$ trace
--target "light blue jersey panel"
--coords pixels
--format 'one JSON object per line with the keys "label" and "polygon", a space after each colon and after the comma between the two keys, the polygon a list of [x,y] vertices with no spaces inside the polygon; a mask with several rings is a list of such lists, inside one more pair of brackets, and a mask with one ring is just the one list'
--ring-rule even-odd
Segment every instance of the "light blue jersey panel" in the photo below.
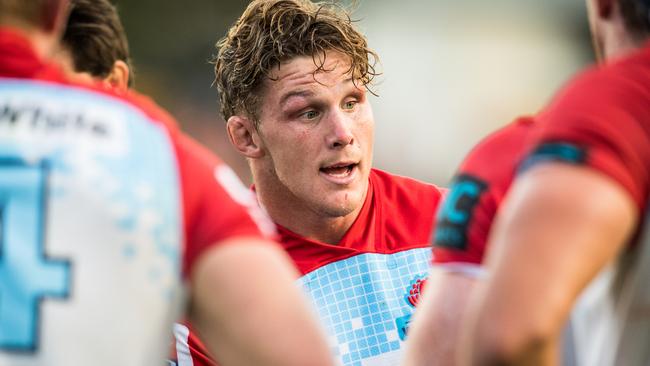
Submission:
{"label": "light blue jersey panel", "polygon": [[24,80],[0,79],[0,285],[0,365],[91,364],[141,365],[151,363],[152,352],[164,352],[165,340],[175,308],[174,299],[178,292],[181,233],[181,211],[176,158],[167,131],[149,121],[141,111],[118,99],[74,88]]}
{"label": "light blue jersey panel", "polygon": [[328,332],[334,353],[344,365],[354,366],[369,365],[395,365],[399,360],[402,346],[414,308],[415,297],[419,296],[419,285],[428,274],[432,255],[430,248],[419,248],[392,254],[362,254],[324,266],[302,277],[300,283],[317,308],[318,313]]}

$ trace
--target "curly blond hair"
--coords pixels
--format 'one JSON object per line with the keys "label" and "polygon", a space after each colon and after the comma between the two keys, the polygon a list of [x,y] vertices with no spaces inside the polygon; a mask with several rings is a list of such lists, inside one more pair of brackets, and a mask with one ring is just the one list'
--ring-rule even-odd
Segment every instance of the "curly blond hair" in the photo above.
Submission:
{"label": "curly blond hair", "polygon": [[333,2],[319,3],[306,0],[253,0],[225,36],[217,43],[218,53],[214,60],[216,78],[215,83],[219,92],[222,116],[227,119],[239,113],[245,113],[257,123],[261,86],[265,78],[270,77],[271,70],[286,61],[299,56],[311,56],[317,68],[314,72],[327,71],[323,68],[325,51],[336,51],[348,56],[351,64],[350,69],[354,82],[367,87],[378,73],[374,69],[379,57],[368,46],[366,38],[356,29],[347,9]]}

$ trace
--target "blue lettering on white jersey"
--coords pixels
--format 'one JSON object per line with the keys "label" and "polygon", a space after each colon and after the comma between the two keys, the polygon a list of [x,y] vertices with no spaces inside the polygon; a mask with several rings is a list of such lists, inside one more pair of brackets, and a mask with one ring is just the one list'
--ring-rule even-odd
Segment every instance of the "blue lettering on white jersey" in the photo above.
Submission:
{"label": "blue lettering on white jersey", "polygon": [[47,257],[43,248],[46,205],[46,192],[49,169],[47,162],[30,165],[20,159],[0,159],[0,331],[0,349],[20,351],[34,351],[37,347],[38,329],[40,313],[40,302],[46,297],[55,297],[64,298],[68,296],[70,285],[70,262],[63,260],[55,260]]}
{"label": "blue lettering on white jersey", "polygon": [[74,88],[47,83],[13,79],[0,79],[0,365],[136,365],[162,363],[168,344],[167,334],[179,308],[176,300],[180,292],[181,204],[176,157],[167,131],[149,120],[140,110],[119,99]]}

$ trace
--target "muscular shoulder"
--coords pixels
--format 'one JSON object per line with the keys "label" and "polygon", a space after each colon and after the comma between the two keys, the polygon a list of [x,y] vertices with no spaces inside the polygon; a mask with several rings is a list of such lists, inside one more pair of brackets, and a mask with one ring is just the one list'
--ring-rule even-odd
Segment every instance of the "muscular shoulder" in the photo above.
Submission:
{"label": "muscular shoulder", "polygon": [[647,162],[650,157],[650,83],[650,49],[646,48],[638,53],[603,67],[587,71],[573,81],[540,116],[540,133],[536,142],[537,147],[526,162],[527,166],[540,161],[553,160],[560,160],[568,163],[588,165],[615,179],[628,190],[640,207],[644,205],[648,195],[650,178],[650,169]]}
{"label": "muscular shoulder", "polygon": [[495,180],[503,180],[511,177],[516,164],[520,157],[524,154],[532,136],[533,128],[536,124],[533,117],[521,117],[516,120],[488,136],[472,149],[463,162],[459,169],[458,175],[471,175],[491,183]]}
{"label": "muscular shoulder", "polygon": [[650,50],[646,50],[604,66],[591,68],[580,74],[558,93],[551,104],[540,115],[540,120],[544,125],[547,121],[556,127],[561,125],[569,127],[580,124],[611,128],[611,120],[622,120],[637,119],[642,116],[647,117],[649,113],[647,107],[650,97]]}
{"label": "muscular shoulder", "polygon": [[177,129],[178,125],[176,121],[172,115],[161,107],[149,97],[138,93],[134,91],[130,91],[122,97],[127,101],[143,111],[151,119],[161,123],[167,128],[175,131]]}
{"label": "muscular shoulder", "polygon": [[435,235],[432,239],[434,246],[435,263],[458,262],[482,263],[488,237],[495,214],[513,179],[519,161],[526,153],[536,124],[532,117],[522,117],[485,138],[469,153],[452,182],[449,195],[438,212]]}

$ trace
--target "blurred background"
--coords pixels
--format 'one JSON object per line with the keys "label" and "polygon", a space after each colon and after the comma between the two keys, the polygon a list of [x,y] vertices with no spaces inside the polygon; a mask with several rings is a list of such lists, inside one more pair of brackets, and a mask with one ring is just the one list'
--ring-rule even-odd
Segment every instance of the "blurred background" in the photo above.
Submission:
{"label": "blurred background", "polygon": [[[375,89],[380,96],[371,98],[376,122],[374,167],[445,186],[464,156],[482,137],[513,120],[518,115],[536,113],[575,72],[594,61],[583,0],[358,0],[354,17],[359,20],[358,25],[380,57],[382,74]],[[145,0],[116,0],[129,40],[136,71],[136,89],[151,96],[175,115],[185,130],[216,152],[235,169],[245,182],[251,182],[246,162],[230,147],[225,132],[225,123],[219,115],[216,90],[212,88],[213,72],[209,61],[216,52],[214,45],[249,3],[243,0],[193,0],[189,1]]]}

